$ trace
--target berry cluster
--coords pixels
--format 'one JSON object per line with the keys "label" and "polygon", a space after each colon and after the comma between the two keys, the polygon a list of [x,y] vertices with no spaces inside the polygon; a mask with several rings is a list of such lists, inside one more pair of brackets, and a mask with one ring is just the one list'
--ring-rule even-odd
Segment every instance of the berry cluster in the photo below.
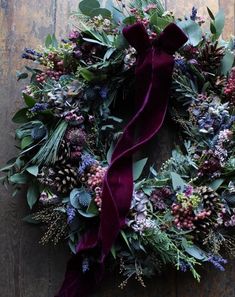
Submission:
{"label": "berry cluster", "polygon": [[95,197],[94,201],[95,201],[99,209],[100,212],[101,210],[101,206],[102,202],[101,198],[102,190],[102,185],[103,181],[107,168],[99,165],[94,165],[92,166],[91,166],[89,171],[87,174],[87,183],[90,188],[95,191]]}
{"label": "berry cluster", "polygon": [[227,85],[224,91],[225,94],[230,98],[232,102],[235,102],[235,67],[234,67],[231,72],[230,76],[228,80]]}
{"label": "berry cluster", "polygon": [[203,210],[196,214],[194,213],[192,204],[185,208],[181,205],[183,204],[177,203],[173,203],[172,206],[172,213],[174,217],[174,221],[173,222],[176,226],[177,228],[182,229],[194,230],[196,227],[195,223],[198,221],[202,221],[210,217],[212,213],[210,210],[203,209]]}

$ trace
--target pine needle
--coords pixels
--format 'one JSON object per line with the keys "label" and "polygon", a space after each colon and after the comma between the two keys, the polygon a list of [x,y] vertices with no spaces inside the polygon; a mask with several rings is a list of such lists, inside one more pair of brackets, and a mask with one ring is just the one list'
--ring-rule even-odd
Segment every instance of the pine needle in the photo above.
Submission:
{"label": "pine needle", "polygon": [[54,164],[57,159],[57,154],[60,144],[68,125],[68,123],[64,121],[63,121],[58,124],[56,128],[49,137],[45,144],[41,147],[37,154],[33,157],[32,162],[34,164],[40,165],[43,164]]}

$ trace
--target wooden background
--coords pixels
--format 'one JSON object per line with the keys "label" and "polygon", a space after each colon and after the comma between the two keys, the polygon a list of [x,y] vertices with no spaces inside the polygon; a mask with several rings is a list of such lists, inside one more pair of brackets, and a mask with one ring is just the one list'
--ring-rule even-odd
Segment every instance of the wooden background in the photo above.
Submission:
{"label": "wooden background", "polygon": [[[14,128],[10,120],[17,107],[21,105],[20,92],[22,84],[16,82],[15,75],[17,69],[21,69],[25,61],[20,60],[21,51],[26,47],[32,47],[40,45],[48,33],[54,33],[59,37],[63,37],[68,29],[68,21],[69,13],[77,7],[78,0],[0,0],[0,129],[0,167],[8,159],[14,156]],[[1,186],[0,194],[0,297],[53,297],[63,278],[65,267],[69,254],[65,247],[54,248],[50,247],[44,248],[38,245],[40,230],[22,222],[21,218],[27,213],[27,207],[23,195],[14,198]],[[204,279],[200,285],[194,282],[190,276],[169,272],[149,283],[148,289],[142,289],[137,283],[132,283],[123,291],[117,288],[118,276],[106,277],[99,292],[94,296],[113,297],[123,296],[164,297],[235,297],[235,288],[234,284],[235,274],[235,262],[231,262],[225,273],[206,270],[202,273]],[[196,0],[192,1],[186,0],[166,0],[166,9],[176,11],[178,15],[189,14],[193,5],[199,8],[199,13],[206,15],[206,6],[210,7],[215,13],[219,7],[224,7],[226,14],[226,25],[225,36],[228,37],[235,32],[235,0]],[[161,152],[162,159],[166,157],[165,153],[167,144],[167,130],[161,133],[164,141]]]}

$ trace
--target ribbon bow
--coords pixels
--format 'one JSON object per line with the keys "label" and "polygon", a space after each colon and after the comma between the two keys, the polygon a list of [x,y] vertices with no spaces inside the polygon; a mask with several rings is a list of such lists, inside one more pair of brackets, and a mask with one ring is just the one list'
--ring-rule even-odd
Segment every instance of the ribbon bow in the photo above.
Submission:
{"label": "ribbon bow", "polygon": [[[133,192],[132,157],[135,152],[143,147],[159,130],[163,122],[167,108],[174,64],[173,53],[186,42],[187,38],[180,28],[173,24],[168,25],[160,35],[152,43],[142,23],[138,23],[123,28],[123,34],[131,46],[136,49],[138,55],[135,73],[136,77],[136,104],[137,112],[127,125],[113,152],[110,165],[105,176],[103,184],[102,201],[102,207],[100,221],[100,227],[92,229],[82,237],[77,248],[77,254],[69,261],[64,282],[60,291],[56,297],[84,297],[88,295],[95,283],[99,281],[103,273],[103,263],[117,237],[121,228],[125,225],[125,219],[129,211]],[[83,252],[92,252],[98,259],[89,272],[82,272]]]}

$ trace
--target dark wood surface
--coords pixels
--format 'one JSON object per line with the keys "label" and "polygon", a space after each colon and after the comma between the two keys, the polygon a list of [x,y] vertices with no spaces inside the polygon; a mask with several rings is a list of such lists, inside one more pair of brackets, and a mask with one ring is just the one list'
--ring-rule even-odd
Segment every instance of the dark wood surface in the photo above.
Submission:
{"label": "dark wood surface", "polygon": [[[48,33],[54,33],[61,38],[68,30],[68,18],[71,11],[76,9],[78,1],[74,0],[0,0],[0,141],[0,167],[8,159],[14,156],[15,152],[14,143],[14,125],[9,121],[16,110],[21,104],[20,91],[24,85],[16,82],[15,75],[17,69],[21,69],[25,62],[20,59],[21,51],[26,47],[36,47],[40,45]],[[53,297],[63,278],[66,262],[69,257],[69,253],[66,247],[43,247],[38,244],[41,232],[37,227],[28,225],[22,222],[22,217],[27,213],[27,209],[24,194],[11,198],[11,189],[7,190],[1,186],[0,193],[0,297]],[[122,291],[116,287],[120,281],[119,277],[114,275],[107,275],[95,297],[117,297],[121,296],[154,297],[235,297],[235,287],[234,283],[235,273],[235,262],[231,262],[226,273],[215,272],[208,269],[203,272],[203,280],[200,285],[193,281],[189,275],[183,275],[170,271],[165,272],[161,277],[157,277],[148,283],[148,289],[142,288],[134,282],[130,283],[127,288]],[[225,8],[227,21],[225,34],[227,37],[234,32],[234,0],[197,0],[193,1],[185,0],[167,0],[166,5],[168,10],[175,10],[179,16],[190,10],[193,5],[200,8],[200,13],[205,13],[205,6],[210,6],[214,12],[218,9],[219,5]],[[152,148],[156,147],[156,154],[159,163],[168,156],[172,141],[169,129],[165,126]]]}

